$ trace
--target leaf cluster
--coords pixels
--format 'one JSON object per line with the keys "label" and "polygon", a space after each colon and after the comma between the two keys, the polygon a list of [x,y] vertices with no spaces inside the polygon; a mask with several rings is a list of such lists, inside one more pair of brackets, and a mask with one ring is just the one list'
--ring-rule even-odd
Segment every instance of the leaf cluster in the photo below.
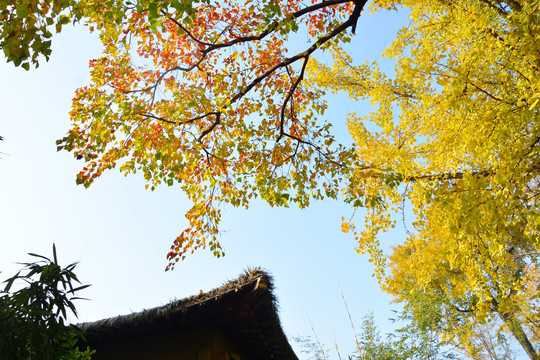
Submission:
{"label": "leaf cluster", "polygon": [[[345,357],[349,360],[429,360],[457,359],[456,353],[436,336],[434,329],[413,320],[411,311],[395,312],[397,317],[391,321],[404,325],[393,332],[382,335],[372,313],[367,314],[363,319],[359,335],[355,335],[357,351]],[[319,343],[313,341],[311,336],[292,338],[300,345],[302,353],[309,355],[309,359],[320,360],[331,358],[332,351]],[[339,359],[343,358],[336,343],[336,351]]]}
{"label": "leaf cluster", "polygon": [[[25,267],[16,274],[5,281],[5,286],[0,295],[0,359],[89,359],[93,352],[88,349],[82,351],[76,346],[79,337],[85,336],[77,326],[67,324],[68,314],[77,315],[73,301],[81,298],[74,296],[76,292],[86,288],[90,285],[75,286],[81,283],[74,272],[75,262],[63,268],[58,262],[55,246],[53,244],[53,256],[52,260],[44,256],[31,253],[29,255],[39,260],[31,263],[21,263]],[[12,291],[13,286],[24,286],[16,291]]]}
{"label": "leaf cluster", "polygon": [[359,338],[360,351],[356,358],[360,360],[368,359],[377,360],[408,360],[423,359],[428,360],[443,359],[453,359],[453,354],[445,354],[441,351],[442,345],[440,341],[431,330],[419,327],[414,324],[408,322],[411,319],[404,319],[405,313],[400,314],[401,316],[400,321],[408,320],[406,326],[397,330],[393,333],[388,334],[384,338],[380,333],[375,323],[374,316],[370,313],[364,317]]}
{"label": "leaf cluster", "polygon": [[84,3],[73,0],[40,1],[36,0],[0,0],[0,48],[8,61],[27,70],[32,66],[39,67],[39,57],[43,55],[47,61],[51,53],[51,39],[54,31],[59,34],[63,26],[81,19]]}

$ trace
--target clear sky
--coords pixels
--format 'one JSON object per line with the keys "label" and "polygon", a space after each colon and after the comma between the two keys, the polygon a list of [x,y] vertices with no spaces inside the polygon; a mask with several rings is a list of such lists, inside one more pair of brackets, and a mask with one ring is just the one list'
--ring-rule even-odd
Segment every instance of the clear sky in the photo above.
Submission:
{"label": "clear sky", "polygon": [[[79,294],[91,300],[78,302],[79,321],[91,321],[162,305],[176,298],[181,298],[212,289],[237,276],[248,266],[261,266],[274,276],[282,324],[288,337],[312,335],[312,325],[320,341],[332,348],[337,341],[344,357],[354,350],[354,339],[339,290],[340,283],[358,331],[363,316],[372,311],[383,330],[390,329],[391,298],[379,289],[366,256],[356,255],[354,239],[340,230],[341,216],[350,217],[350,206],[338,201],[317,202],[307,210],[272,208],[261,202],[254,202],[248,211],[230,208],[224,210],[222,243],[228,255],[218,260],[203,251],[178,264],[173,272],[165,272],[166,254],[173,240],[187,224],[184,215],[190,204],[179,189],[163,187],[153,192],[144,190],[144,180],[138,176],[124,177],[114,170],[105,174],[88,189],[75,185],[75,176],[82,164],[65,152],[57,153],[55,141],[63,136],[69,128],[69,110],[74,91],[88,82],[88,61],[99,56],[101,50],[96,34],[89,34],[83,26],[66,27],[63,33],[54,37],[52,58],[38,69],[27,72],[0,61],[0,134],[6,138],[0,145],[1,158],[0,163],[0,271],[2,280],[19,270],[16,262],[29,261],[28,251],[51,256],[52,242],[56,243],[61,263],[80,262],[76,272],[83,283],[93,285]],[[406,15],[391,13],[373,15],[366,12],[362,16],[350,49],[359,63],[377,56],[390,42],[397,29],[406,23]],[[329,97],[331,106],[325,114],[340,134],[346,134],[345,119],[349,111],[361,113],[370,110],[366,105],[349,101],[342,95]],[[399,229],[386,237],[386,246],[403,238],[403,231]],[[306,358],[292,341],[300,359]],[[363,214],[356,214],[359,223]]]}

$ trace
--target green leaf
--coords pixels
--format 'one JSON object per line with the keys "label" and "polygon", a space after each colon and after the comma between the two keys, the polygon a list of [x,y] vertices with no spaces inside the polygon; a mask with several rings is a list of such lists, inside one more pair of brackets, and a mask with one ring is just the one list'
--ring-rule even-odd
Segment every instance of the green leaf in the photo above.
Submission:
{"label": "green leaf", "polygon": [[151,2],[148,9],[149,11],[149,16],[152,18],[157,18],[159,14],[158,13],[158,6],[157,2]]}
{"label": "green leaf", "polygon": [[58,262],[56,248],[54,242],[53,245],[53,255],[54,263],[58,265]]}
{"label": "green leaf", "polygon": [[[41,258],[45,260],[46,261],[50,261],[50,259],[42,255],[37,254],[33,253],[28,253],[28,255],[35,257]],[[29,265],[28,263],[27,265]]]}
{"label": "green leaf", "polygon": [[17,4],[16,7],[17,16],[21,18],[27,18],[28,16],[28,6],[23,4]]}
{"label": "green leaf", "polygon": [[4,291],[8,292],[13,284],[14,281],[19,278],[20,270],[16,275],[12,277],[5,281],[7,283],[4,289]]}
{"label": "green leaf", "polygon": [[59,21],[59,23],[63,25],[66,24],[70,23],[70,19],[69,17],[65,15],[61,15]]}

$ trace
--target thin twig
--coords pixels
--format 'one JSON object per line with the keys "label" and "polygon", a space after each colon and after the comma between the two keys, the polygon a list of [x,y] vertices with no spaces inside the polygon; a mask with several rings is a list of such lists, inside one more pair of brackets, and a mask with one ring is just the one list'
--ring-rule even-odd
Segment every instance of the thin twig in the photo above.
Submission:
{"label": "thin twig", "polygon": [[307,316],[312,330],[315,338],[319,347],[320,351],[323,356],[325,360],[329,360],[328,359],[322,346],[319,340],[315,331],[311,320],[306,310],[306,314]]}
{"label": "thin twig", "polygon": [[363,353],[362,349],[358,340],[357,334],[354,325],[354,323],[345,298],[340,284],[336,278],[340,292],[342,298],[348,315],[355,339],[355,342],[360,355],[361,354]]}

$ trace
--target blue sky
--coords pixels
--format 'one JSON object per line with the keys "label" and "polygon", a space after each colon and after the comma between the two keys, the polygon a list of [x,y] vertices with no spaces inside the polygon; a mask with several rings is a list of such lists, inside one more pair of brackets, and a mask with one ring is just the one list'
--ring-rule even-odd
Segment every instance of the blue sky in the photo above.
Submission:
{"label": "blue sky", "polygon": [[[331,347],[337,342],[344,356],[354,350],[354,339],[339,290],[340,283],[358,331],[363,316],[372,311],[383,330],[391,329],[391,298],[379,289],[366,256],[356,255],[354,239],[340,230],[341,216],[349,217],[352,212],[348,205],[338,201],[319,202],[304,210],[271,208],[262,202],[254,202],[248,211],[230,208],[224,208],[222,242],[227,254],[223,259],[216,259],[206,252],[200,252],[177,265],[173,272],[165,272],[165,256],[172,241],[187,224],[184,215],[190,204],[179,189],[163,187],[153,192],[144,190],[144,180],[137,176],[124,177],[114,170],[105,174],[88,189],[75,185],[75,176],[81,166],[68,152],[57,153],[55,141],[63,136],[69,128],[69,110],[74,91],[88,82],[88,61],[101,53],[96,34],[89,34],[83,26],[65,27],[64,32],[54,38],[52,58],[38,69],[28,72],[0,62],[0,134],[6,138],[0,145],[0,151],[5,153],[0,161],[0,213],[2,250],[0,254],[0,278],[5,279],[20,267],[14,263],[28,260],[28,251],[50,256],[53,242],[57,245],[60,261],[66,264],[80,260],[77,272],[83,283],[93,285],[80,294],[91,300],[78,302],[79,321],[91,321],[162,305],[175,298],[181,298],[214,288],[237,276],[248,266],[262,266],[274,276],[283,329],[290,337],[312,335],[312,324],[320,341]],[[376,57],[390,42],[397,29],[407,21],[405,15],[371,15],[366,12],[361,18],[349,50],[359,62]],[[345,116],[349,111],[369,112],[367,105],[350,101],[343,95],[329,97],[330,107],[324,115],[335,125],[336,131],[346,138]],[[403,237],[403,229],[385,236],[385,244],[397,243]],[[362,221],[360,213],[356,215],[358,222]],[[306,357],[297,351],[300,358]]]}

